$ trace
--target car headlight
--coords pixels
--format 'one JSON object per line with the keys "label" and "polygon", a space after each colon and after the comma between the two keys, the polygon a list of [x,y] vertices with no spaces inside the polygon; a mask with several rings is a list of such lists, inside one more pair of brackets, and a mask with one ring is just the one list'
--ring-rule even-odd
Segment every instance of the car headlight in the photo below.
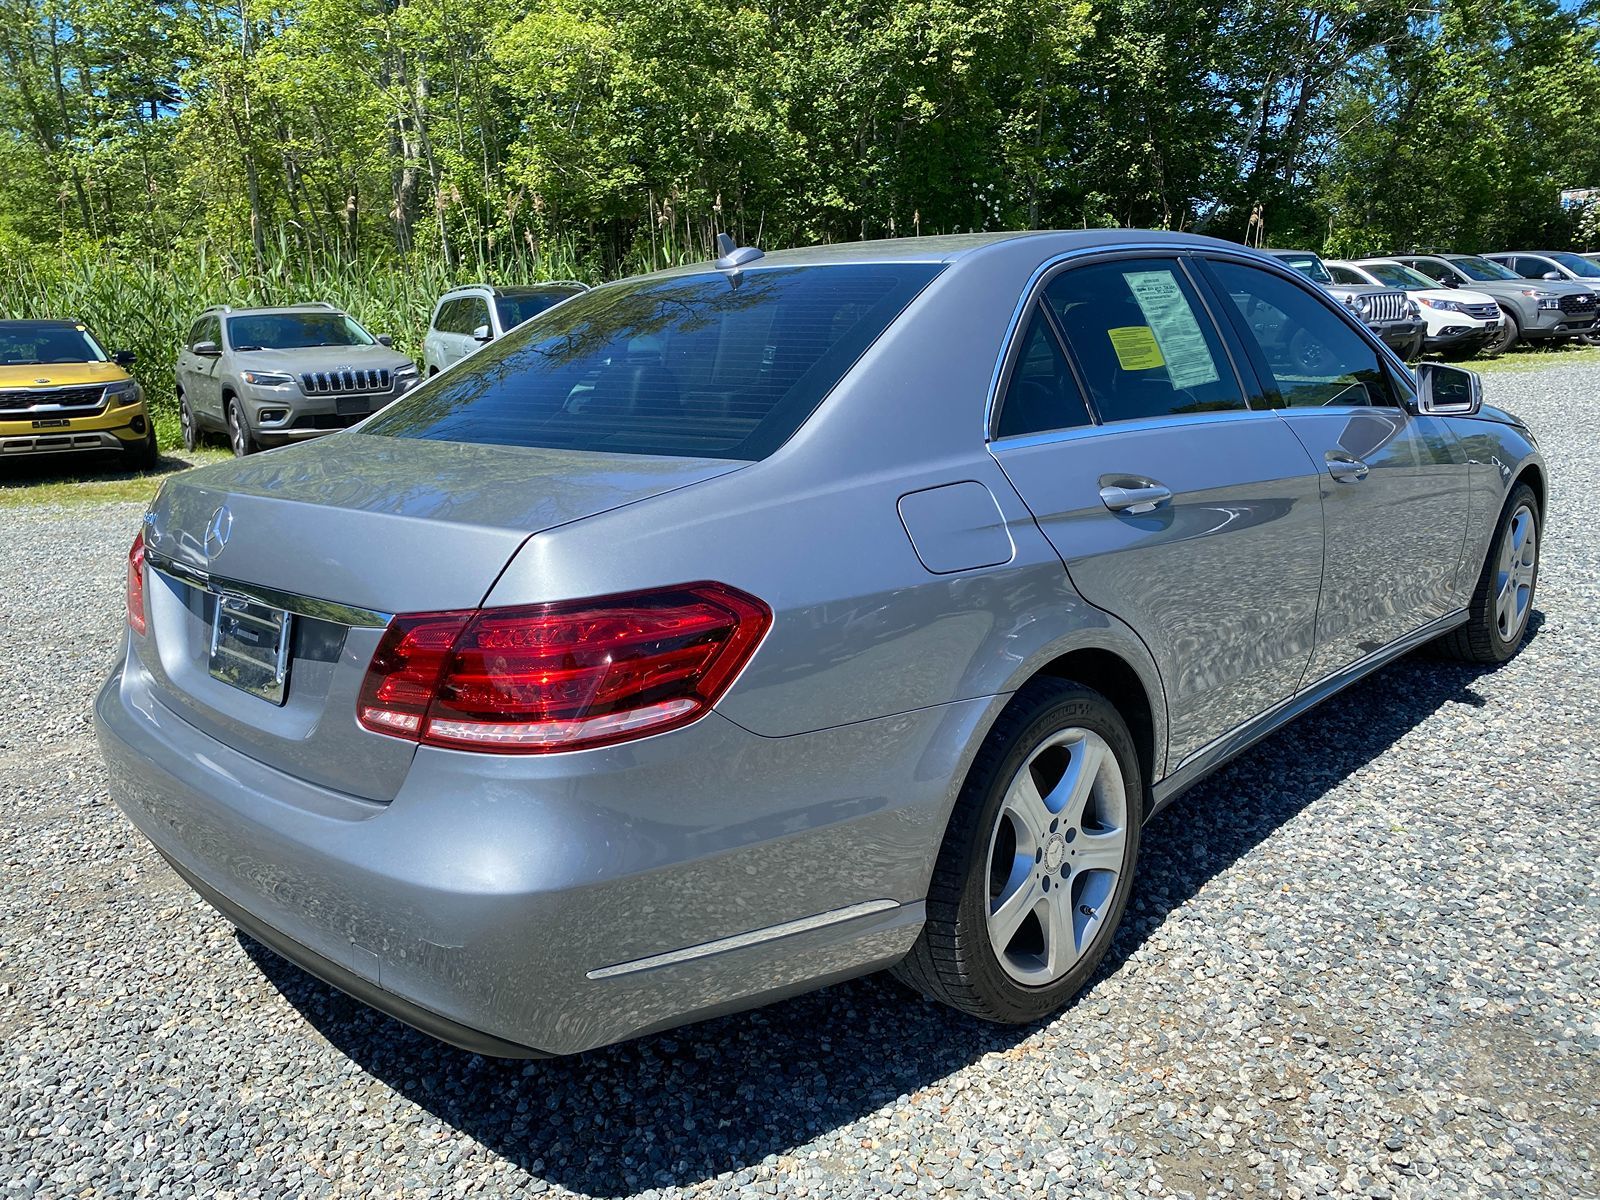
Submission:
{"label": "car headlight", "polygon": [[292,375],[283,372],[243,371],[241,377],[245,382],[254,386],[267,387],[280,387],[292,384],[294,380]]}
{"label": "car headlight", "polygon": [[143,393],[141,385],[136,381],[130,379],[111,383],[106,387],[105,398],[108,402],[120,405],[129,405],[137,403],[143,399]]}
{"label": "car headlight", "polygon": [[1354,295],[1346,296],[1346,305],[1355,313],[1364,317],[1370,309],[1370,301],[1365,295]]}
{"label": "car headlight", "polygon": [[1460,312],[1465,311],[1460,303],[1450,300],[1421,297],[1416,302],[1428,308],[1441,311]]}
{"label": "car headlight", "polygon": [[414,363],[397,369],[394,373],[396,378],[401,379],[415,378],[418,374],[418,368]]}

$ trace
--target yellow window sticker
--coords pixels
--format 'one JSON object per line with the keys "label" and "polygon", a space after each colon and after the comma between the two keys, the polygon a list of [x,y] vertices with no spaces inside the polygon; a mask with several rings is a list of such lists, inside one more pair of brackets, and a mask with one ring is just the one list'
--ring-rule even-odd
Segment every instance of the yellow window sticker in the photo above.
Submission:
{"label": "yellow window sticker", "polygon": [[1160,347],[1150,326],[1141,325],[1112,328],[1107,331],[1122,371],[1142,371],[1163,367],[1165,363]]}

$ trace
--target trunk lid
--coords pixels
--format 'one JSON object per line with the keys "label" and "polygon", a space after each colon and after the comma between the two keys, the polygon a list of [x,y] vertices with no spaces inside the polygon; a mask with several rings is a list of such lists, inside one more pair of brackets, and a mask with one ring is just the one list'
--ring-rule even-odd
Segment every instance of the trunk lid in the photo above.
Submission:
{"label": "trunk lid", "polygon": [[[356,696],[388,614],[475,607],[525,540],[536,533],[742,468],[743,462],[492,446],[366,436],[353,432],[188,473],[167,481],[146,519],[150,631],[140,653],[161,702],[226,745],[311,782],[380,802],[392,798],[411,762],[413,744],[362,729],[356,721]],[[220,594],[234,594],[293,609],[283,704],[264,699],[211,675],[211,640]]]}

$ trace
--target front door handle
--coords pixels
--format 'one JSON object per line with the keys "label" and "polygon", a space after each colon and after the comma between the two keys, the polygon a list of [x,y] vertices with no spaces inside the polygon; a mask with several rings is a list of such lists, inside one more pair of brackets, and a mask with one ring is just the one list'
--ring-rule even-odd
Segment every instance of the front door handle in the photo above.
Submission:
{"label": "front door handle", "polygon": [[1124,512],[1137,515],[1151,512],[1171,499],[1173,493],[1164,485],[1151,481],[1139,486],[1105,486],[1100,488],[1099,494],[1105,506],[1113,512]]}
{"label": "front door handle", "polygon": [[1369,467],[1365,462],[1343,451],[1330,451],[1325,454],[1325,459],[1329,473],[1336,481],[1351,483],[1362,481],[1369,474]]}

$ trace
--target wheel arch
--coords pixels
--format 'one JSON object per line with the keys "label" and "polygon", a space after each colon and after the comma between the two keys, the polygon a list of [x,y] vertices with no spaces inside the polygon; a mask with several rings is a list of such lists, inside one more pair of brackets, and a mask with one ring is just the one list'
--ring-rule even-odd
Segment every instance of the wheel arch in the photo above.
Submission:
{"label": "wheel arch", "polygon": [[1144,795],[1144,812],[1148,816],[1151,791],[1158,771],[1164,766],[1165,700],[1153,697],[1148,681],[1129,660],[1115,650],[1101,646],[1085,646],[1066,651],[1042,665],[1030,678],[1052,678],[1075,682],[1100,693],[1115,707],[1128,725],[1139,756]]}
{"label": "wheel arch", "polygon": [[1510,490],[1514,491],[1517,485],[1526,483],[1533,491],[1539,506],[1539,519],[1543,521],[1547,508],[1547,479],[1542,465],[1536,461],[1529,461],[1523,465],[1515,476]]}

